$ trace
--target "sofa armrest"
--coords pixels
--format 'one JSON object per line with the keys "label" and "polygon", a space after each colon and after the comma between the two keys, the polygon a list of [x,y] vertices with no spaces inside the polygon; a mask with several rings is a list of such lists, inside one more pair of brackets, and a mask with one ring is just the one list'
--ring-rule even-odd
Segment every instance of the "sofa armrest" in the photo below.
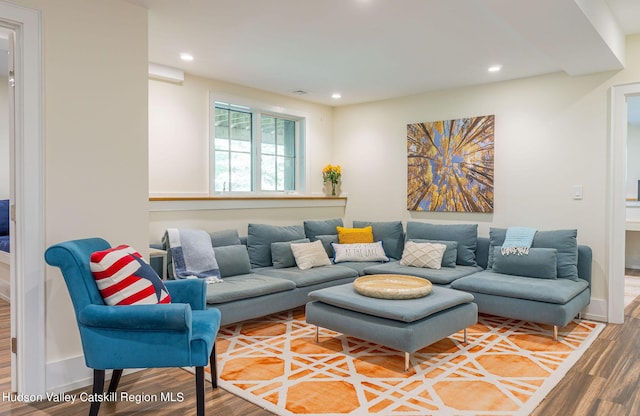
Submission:
{"label": "sofa armrest", "polygon": [[578,270],[578,277],[586,281],[591,285],[592,265],[592,249],[588,246],[582,245],[578,245],[578,262],[577,266]]}
{"label": "sofa armrest", "polygon": [[172,303],[188,303],[191,307],[192,310],[202,310],[206,309],[206,294],[207,282],[203,279],[183,279],[181,280],[169,280],[164,282],[170,294]]}
{"label": "sofa armrest", "polygon": [[98,305],[92,304],[82,309],[78,317],[79,324],[90,327],[106,329],[130,330],[181,331],[179,332],[191,331],[191,308],[188,304],[180,303],[173,304],[137,305],[120,306]]}

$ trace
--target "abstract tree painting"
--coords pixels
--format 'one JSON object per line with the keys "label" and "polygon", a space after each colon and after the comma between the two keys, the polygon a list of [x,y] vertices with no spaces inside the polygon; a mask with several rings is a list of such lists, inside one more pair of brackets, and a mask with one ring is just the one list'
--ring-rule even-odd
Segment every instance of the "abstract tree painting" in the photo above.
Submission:
{"label": "abstract tree painting", "polygon": [[494,115],[412,124],[407,124],[408,183],[407,192],[407,209],[413,211],[466,212],[488,213],[493,211],[494,187]]}

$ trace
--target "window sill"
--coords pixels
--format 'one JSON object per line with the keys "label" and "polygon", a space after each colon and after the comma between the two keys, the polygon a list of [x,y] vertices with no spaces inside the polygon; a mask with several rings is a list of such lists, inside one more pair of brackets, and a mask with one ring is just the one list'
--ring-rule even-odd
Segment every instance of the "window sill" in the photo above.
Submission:
{"label": "window sill", "polygon": [[287,195],[283,196],[226,196],[204,197],[149,197],[149,211],[183,211],[206,210],[245,209],[301,208],[318,207],[346,207],[347,196],[329,196],[311,195],[307,196],[295,195]]}

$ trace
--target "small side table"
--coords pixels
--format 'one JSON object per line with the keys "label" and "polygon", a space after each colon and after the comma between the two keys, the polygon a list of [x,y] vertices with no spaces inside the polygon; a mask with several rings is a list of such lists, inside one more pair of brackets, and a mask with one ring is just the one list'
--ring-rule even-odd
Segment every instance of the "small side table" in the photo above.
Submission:
{"label": "small side table", "polygon": [[160,276],[162,280],[166,280],[167,276],[167,255],[166,257],[167,252],[164,250],[150,247],[149,250],[149,257],[152,258],[161,257],[162,259],[162,275]]}

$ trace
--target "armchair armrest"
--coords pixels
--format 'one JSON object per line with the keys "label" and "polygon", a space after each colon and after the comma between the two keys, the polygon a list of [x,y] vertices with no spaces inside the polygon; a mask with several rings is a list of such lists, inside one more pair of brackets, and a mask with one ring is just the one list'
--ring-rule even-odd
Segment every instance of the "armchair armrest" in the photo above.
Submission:
{"label": "armchair armrest", "polygon": [[180,280],[169,280],[164,282],[171,297],[171,303],[186,303],[190,304],[192,310],[206,310],[206,290],[207,284],[204,279],[184,279]]}
{"label": "armchair armrest", "polygon": [[77,320],[81,325],[99,328],[109,329],[132,330],[179,331],[189,331],[192,325],[191,309],[188,304],[179,303],[177,304],[139,305],[123,306],[89,305],[81,310]]}

